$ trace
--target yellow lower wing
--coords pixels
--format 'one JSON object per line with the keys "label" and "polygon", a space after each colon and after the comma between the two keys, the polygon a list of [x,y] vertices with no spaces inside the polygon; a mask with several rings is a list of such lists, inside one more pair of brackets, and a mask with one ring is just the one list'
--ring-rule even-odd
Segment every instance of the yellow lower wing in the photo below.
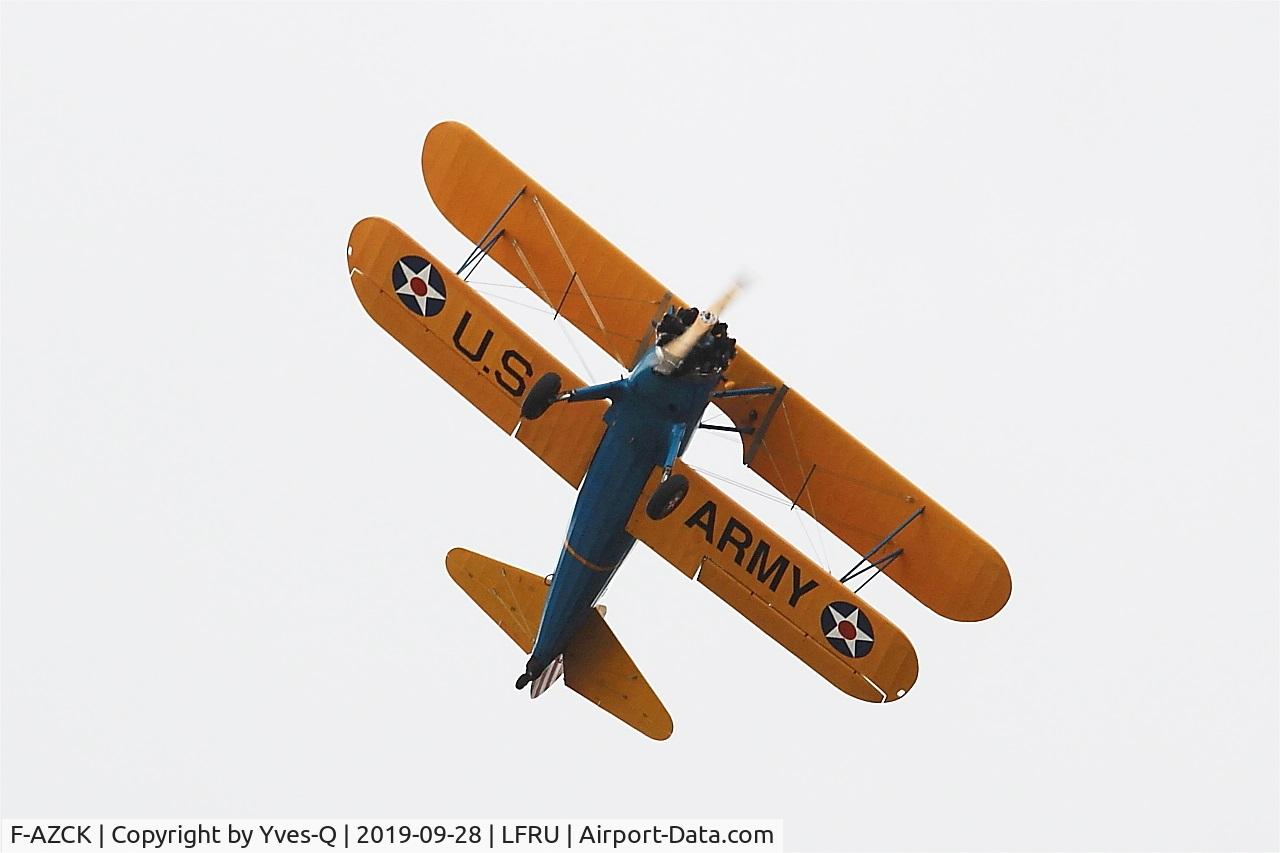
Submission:
{"label": "yellow lower wing", "polygon": [[370,217],[356,224],[347,243],[350,278],[362,305],[377,323],[509,435],[515,430],[517,438],[573,486],[579,486],[605,428],[601,417],[607,404],[602,402],[553,407],[536,421],[520,421],[520,403],[538,377],[550,371],[560,374],[564,388],[580,387],[582,381],[472,288],[396,226],[385,220]]}
{"label": "yellow lower wing", "polygon": [[[569,688],[648,737],[659,740],[667,739],[674,729],[670,715],[599,613],[592,608],[564,652],[564,679]],[[446,566],[451,577],[511,639],[527,653],[532,650],[548,588],[541,577],[464,549],[455,548],[446,555]]]}
{"label": "yellow lower wing", "polygon": [[659,479],[656,470],[628,524],[629,531],[684,573],[698,581],[843,692],[868,702],[888,702],[900,698],[913,686],[919,670],[915,650],[903,633],[883,616],[701,476],[679,461],[674,471],[689,479],[689,491],[675,512],[660,521],[652,521],[643,510]]}

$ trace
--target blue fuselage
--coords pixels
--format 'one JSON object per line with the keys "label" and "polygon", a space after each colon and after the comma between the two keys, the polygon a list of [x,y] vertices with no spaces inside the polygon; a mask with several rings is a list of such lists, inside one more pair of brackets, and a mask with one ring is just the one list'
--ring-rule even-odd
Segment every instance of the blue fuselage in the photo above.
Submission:
{"label": "blue fuselage", "polygon": [[573,393],[572,400],[609,399],[613,402],[603,417],[608,426],[582,482],[563,547],[547,596],[529,668],[535,674],[562,653],[587,612],[595,604],[635,541],[625,527],[652,472],[684,451],[721,377],[717,374],[671,377],[654,372],[657,353],[650,349],[627,378]]}

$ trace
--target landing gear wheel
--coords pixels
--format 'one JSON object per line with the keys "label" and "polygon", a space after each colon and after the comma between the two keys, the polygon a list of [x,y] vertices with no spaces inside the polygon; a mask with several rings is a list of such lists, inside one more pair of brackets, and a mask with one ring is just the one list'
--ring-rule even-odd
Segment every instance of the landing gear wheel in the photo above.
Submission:
{"label": "landing gear wheel", "polygon": [[537,380],[522,402],[521,409],[521,417],[527,420],[534,420],[543,415],[560,394],[561,384],[561,377],[553,372],[545,374]]}
{"label": "landing gear wheel", "polygon": [[675,474],[659,485],[647,503],[646,508],[646,513],[650,519],[657,521],[666,518],[678,507],[687,494],[689,487],[688,478],[679,474]]}

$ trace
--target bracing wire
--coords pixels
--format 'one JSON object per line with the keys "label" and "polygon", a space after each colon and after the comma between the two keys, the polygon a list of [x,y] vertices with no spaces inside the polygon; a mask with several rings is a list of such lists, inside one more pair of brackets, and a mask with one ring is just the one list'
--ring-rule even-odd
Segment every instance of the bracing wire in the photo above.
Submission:
{"label": "bracing wire", "polygon": [[[590,383],[595,384],[594,374],[582,352],[572,337],[566,324],[553,320],[554,324],[560,329],[582,367]],[[509,303],[542,314],[554,317],[553,312],[541,305],[532,305],[520,300],[492,293],[486,293],[489,298]],[[469,284],[495,288],[517,288],[525,292],[529,290],[523,285],[512,285],[489,282],[468,282]]]}
{"label": "bracing wire", "polygon": [[718,474],[707,469],[702,468],[689,464],[690,468],[699,473],[764,498],[785,505],[789,505],[789,502],[775,494],[772,494],[745,484],[723,475]]}

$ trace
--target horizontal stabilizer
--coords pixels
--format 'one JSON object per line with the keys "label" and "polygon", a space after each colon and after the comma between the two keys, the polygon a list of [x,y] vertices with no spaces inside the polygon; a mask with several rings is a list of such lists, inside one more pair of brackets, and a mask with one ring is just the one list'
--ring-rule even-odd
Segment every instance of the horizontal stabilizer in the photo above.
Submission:
{"label": "horizontal stabilizer", "polygon": [[564,657],[565,682],[571,689],[650,738],[663,741],[672,735],[673,723],[670,715],[597,610],[592,609],[570,642]]}
{"label": "horizontal stabilizer", "polygon": [[522,649],[529,654],[532,650],[548,588],[543,578],[461,548],[454,548],[446,556],[446,566],[450,576],[477,605]]}
{"label": "horizontal stabilizer", "polygon": [[[670,715],[605,622],[601,610],[590,608],[564,654],[531,683],[531,695],[536,697],[559,678],[561,671],[568,687],[648,737],[663,741],[671,735],[673,726]],[[455,548],[446,555],[446,565],[450,576],[477,605],[526,653],[532,652],[548,587],[542,577],[461,548]]]}

